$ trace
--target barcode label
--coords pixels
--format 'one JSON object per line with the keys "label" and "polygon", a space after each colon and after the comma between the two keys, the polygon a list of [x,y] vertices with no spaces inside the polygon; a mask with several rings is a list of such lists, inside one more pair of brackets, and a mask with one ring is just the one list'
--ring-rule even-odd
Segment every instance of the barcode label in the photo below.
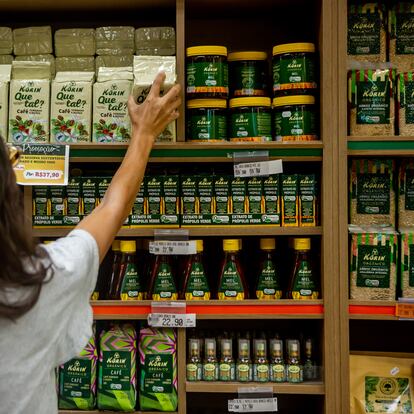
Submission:
{"label": "barcode label", "polygon": [[231,412],[241,413],[252,412],[277,412],[278,410],[277,398],[262,398],[258,399],[234,399],[228,401],[228,411]]}
{"label": "barcode label", "polygon": [[282,160],[273,160],[271,161],[264,161],[258,162],[244,163],[234,164],[234,177],[246,177],[265,176],[282,173],[283,171]]}
{"label": "barcode label", "polygon": [[170,314],[152,313],[148,315],[147,321],[150,327],[157,327],[180,328],[192,328],[196,326],[196,314]]}
{"label": "barcode label", "polygon": [[149,249],[150,254],[159,255],[189,255],[196,254],[196,241],[192,240],[193,241],[167,241],[162,240],[158,241],[154,241],[150,242]]}

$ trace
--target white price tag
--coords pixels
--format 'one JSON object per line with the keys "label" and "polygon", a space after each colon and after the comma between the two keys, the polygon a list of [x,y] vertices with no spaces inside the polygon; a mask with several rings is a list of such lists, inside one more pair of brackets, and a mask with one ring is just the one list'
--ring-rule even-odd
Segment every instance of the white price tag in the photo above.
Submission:
{"label": "white price tag", "polygon": [[192,328],[196,326],[196,314],[179,314],[157,313],[150,313],[147,318],[149,326],[154,327],[184,328]]}
{"label": "white price tag", "polygon": [[283,169],[282,160],[272,160],[270,161],[266,161],[246,163],[234,164],[234,177],[244,177],[265,176],[282,173]]}
{"label": "white price tag", "polygon": [[254,412],[277,412],[278,410],[277,398],[255,398],[257,399],[249,398],[243,399],[234,399],[228,401],[228,411],[231,412],[241,413]]}
{"label": "white price tag", "polygon": [[158,241],[154,241],[150,242],[149,246],[149,250],[150,254],[159,255],[189,255],[196,254],[196,240],[188,241],[170,241],[160,240]]}

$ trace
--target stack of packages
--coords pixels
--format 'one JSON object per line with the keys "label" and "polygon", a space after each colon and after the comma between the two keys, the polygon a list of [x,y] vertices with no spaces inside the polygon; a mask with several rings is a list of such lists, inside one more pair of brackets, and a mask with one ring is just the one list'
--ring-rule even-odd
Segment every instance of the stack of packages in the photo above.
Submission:
{"label": "stack of packages", "polygon": [[5,140],[7,139],[8,129],[8,99],[9,85],[11,70],[11,64],[13,60],[13,36],[12,29],[8,27],[0,27],[0,136]]}
{"label": "stack of packages", "polygon": [[13,55],[12,57],[13,49],[13,38],[12,29],[8,27],[0,27],[0,65],[7,64],[11,64],[13,60]]}

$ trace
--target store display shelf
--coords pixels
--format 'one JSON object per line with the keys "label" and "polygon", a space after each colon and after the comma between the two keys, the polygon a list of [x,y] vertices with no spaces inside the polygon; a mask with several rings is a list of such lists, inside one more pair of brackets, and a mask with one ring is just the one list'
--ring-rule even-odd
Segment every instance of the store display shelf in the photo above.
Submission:
{"label": "store display shelf", "polygon": [[228,382],[190,382],[186,381],[186,392],[191,393],[237,393],[240,387],[266,387],[268,386],[273,387],[274,393],[279,394],[290,394],[325,395],[325,387],[323,382],[308,382],[296,384],[289,383],[283,384],[265,383],[249,382],[251,383]]}
{"label": "store display shelf", "polygon": [[[272,301],[261,301],[253,299],[252,300],[234,301],[221,301],[217,300],[201,301],[186,301],[186,313],[196,313],[197,319],[215,320],[218,319],[323,319],[324,309],[323,300],[301,301],[284,299]],[[130,320],[145,320],[151,311],[151,301],[136,301],[132,302],[112,301],[91,301],[95,320],[115,319]]]}
{"label": "store display shelf", "polygon": [[407,151],[414,151],[414,137],[408,136],[368,136],[360,137],[348,136],[348,146],[347,144],[348,151],[348,155],[361,156],[371,155],[372,156],[407,156]]}
{"label": "store display shelf", "polygon": [[[100,414],[104,413],[109,414],[113,413],[114,414],[119,414],[119,411],[103,411],[95,410],[91,411],[67,410],[59,410],[59,414],[77,414],[81,413],[92,414]],[[155,412],[145,411],[146,412],[140,411],[136,411],[131,413],[132,414],[157,414],[161,413],[159,411]],[[177,414],[177,412],[163,412],[163,414]]]}
{"label": "store display shelf", "polygon": [[[311,141],[309,142],[274,142],[252,143],[233,143],[227,142],[220,144],[198,143],[174,143],[166,144],[156,143],[150,155],[150,162],[178,162],[182,163],[203,162],[233,162],[233,152],[269,151],[269,158],[280,158],[291,161],[303,160],[314,161],[322,161],[323,145],[321,141]],[[122,160],[128,144],[95,144],[88,143],[84,144],[70,144],[70,160],[73,162],[103,162],[112,161],[114,162]]]}
{"label": "store display shelf", "polygon": [[396,315],[396,302],[382,301],[359,301],[349,300],[349,319],[359,319],[382,320],[397,320],[398,318]]}

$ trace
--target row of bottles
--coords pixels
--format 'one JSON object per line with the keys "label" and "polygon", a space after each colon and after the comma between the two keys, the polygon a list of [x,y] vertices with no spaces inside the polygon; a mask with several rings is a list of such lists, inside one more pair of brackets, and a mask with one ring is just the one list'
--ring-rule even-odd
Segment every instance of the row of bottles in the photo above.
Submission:
{"label": "row of bottles", "polygon": [[[201,338],[194,337],[188,339],[188,354],[186,371],[187,375],[187,381],[227,381],[252,382],[299,383],[305,381],[310,381],[318,379],[318,368],[314,359],[313,340],[309,337],[304,341],[305,359],[301,360],[301,345],[298,339],[288,339],[284,341],[279,338],[257,338],[252,340],[248,338],[213,338],[209,337]],[[237,342],[237,349],[234,353],[233,342]],[[253,357],[251,353],[251,344],[253,348]],[[283,350],[286,345],[286,352]]]}
{"label": "row of bottles", "polygon": [[[294,260],[287,289],[283,290],[280,274],[279,264],[275,254],[276,242],[274,238],[262,238],[260,242],[260,257],[254,260],[255,281],[252,295],[248,282],[240,255],[242,248],[242,239],[224,239],[222,243],[223,252],[218,277],[209,279],[206,264],[211,258],[205,257],[203,240],[196,240],[196,254],[177,257],[169,255],[150,255],[148,251],[148,240],[144,245],[144,249],[137,254],[136,242],[132,240],[116,240],[112,246],[112,263],[104,263],[98,280],[97,293],[92,299],[129,300],[175,300],[179,299],[192,300],[208,300],[213,298],[221,300],[244,300],[250,297],[262,300],[272,300],[284,298],[303,300],[320,298],[318,282],[310,255],[311,243],[309,238],[293,238]],[[104,260],[111,261],[111,255]]]}

